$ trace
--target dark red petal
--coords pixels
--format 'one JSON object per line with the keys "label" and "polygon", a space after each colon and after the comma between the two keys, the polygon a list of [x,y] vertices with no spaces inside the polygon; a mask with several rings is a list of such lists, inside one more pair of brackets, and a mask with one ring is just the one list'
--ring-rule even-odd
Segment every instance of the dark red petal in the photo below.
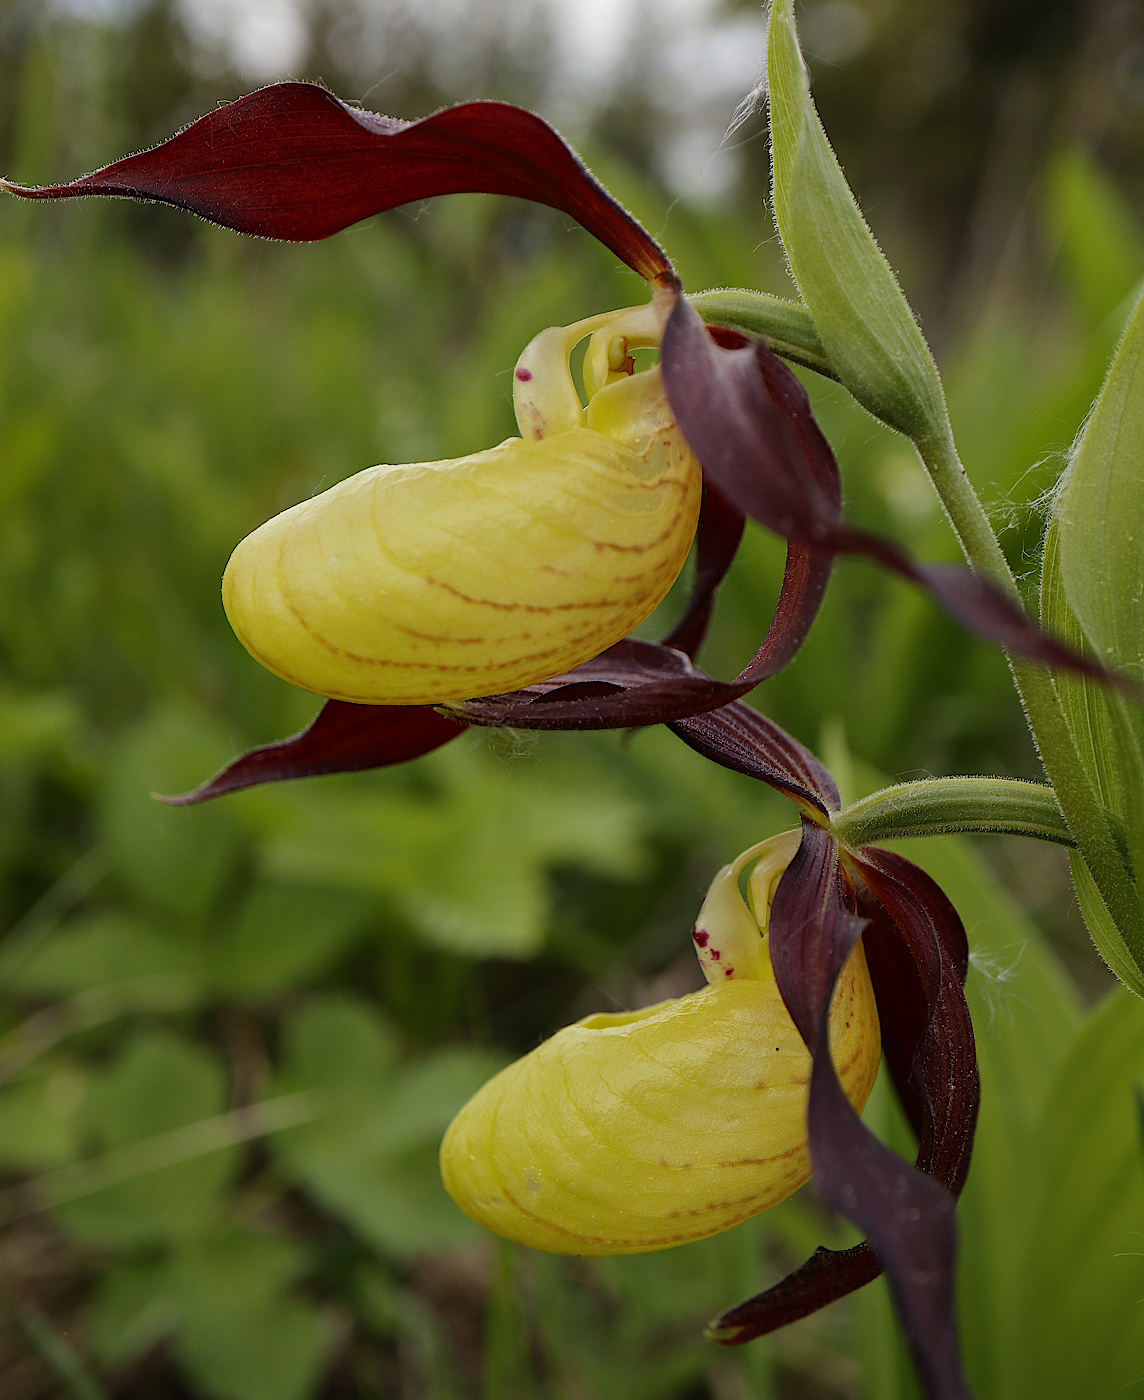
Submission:
{"label": "dark red petal", "polygon": [[728,1310],[708,1327],[708,1336],[727,1346],[740,1345],[780,1329],[806,1317],[874,1280],[882,1273],[882,1265],[866,1240],[846,1250],[836,1251],[821,1247],[802,1265],[768,1290]]}
{"label": "dark red petal", "polygon": [[696,537],[696,572],[691,594],[685,612],[673,630],[664,640],[664,646],[683,652],[694,660],[705,637],[710,620],[716,590],[726,574],[738,547],[745,525],[745,517],[712,482],[705,479]]}
{"label": "dark red petal", "polygon": [[266,87],[210,112],[158,146],[63,185],[35,189],[7,185],[12,192],[36,199],[94,195],[125,195],[172,204],[244,233],[296,241],[321,239],[374,214],[407,202],[450,193],[482,192],[512,195],[555,208],[571,216],[649,282],[671,272],[669,260],[649,234],[614,200],[555,131],[539,117],[520,108],[497,102],[464,103],[410,123],[345,105],[321,86],[289,82]]}
{"label": "dark red petal", "polygon": [[792,660],[806,637],[822,602],[834,560],[833,553],[788,542],[784,576],[776,609],[766,635],[754,658],[736,679],[756,685],[776,674]]}
{"label": "dark red petal", "polygon": [[521,691],[464,702],[454,707],[456,713],[472,724],[543,730],[593,730],[642,727],[712,710],[745,693],[755,683],[750,681],[728,684],[717,682],[695,669],[686,655],[657,643],[626,639],[572,671]]}
{"label": "dark red petal", "polygon": [[[859,907],[870,920],[862,936],[882,1018],[883,1049],[921,1142],[916,1167],[952,1193],[938,1196],[885,1149],[869,1149],[867,1136],[839,1090],[812,1089],[812,1151],[820,1193],[871,1232],[886,1260],[900,1298],[903,1275],[915,1295],[902,1310],[929,1395],[962,1396],[952,1315],[951,1279],[955,1242],[952,1233],[951,1202],[964,1186],[980,1094],[972,1029],[961,985],[968,961],[964,927],[946,896],[928,876],[900,856],[872,848],[864,850],[858,867],[883,904],[868,896]],[[881,1262],[868,1241],[844,1252],[821,1249],[779,1285],[729,1311],[712,1326],[714,1337],[736,1345],[783,1326],[862,1286],[880,1272]],[[928,1241],[915,1238],[911,1221],[901,1222],[896,1193],[901,1190],[912,1208],[930,1212],[934,1233]],[[911,1271],[920,1263],[931,1272],[931,1283],[919,1289]],[[865,1193],[871,1197],[861,1215],[848,1207]],[[818,1180],[820,1171],[831,1175],[833,1187]],[[772,912],[772,949],[776,915]]]}
{"label": "dark red petal", "polygon": [[841,1088],[828,1051],[828,1020],[823,1018],[815,1048],[808,1113],[809,1140],[815,1186],[822,1199],[865,1231],[887,1274],[922,1388],[929,1400],[968,1400],[969,1394],[961,1368],[954,1304],[954,1273],[957,1251],[955,1197],[935,1180],[908,1165],[866,1129]]}
{"label": "dark red petal", "polygon": [[903,857],[874,847],[863,850],[860,867],[868,888],[889,917],[872,925],[868,959],[884,1022],[910,1025],[902,990],[909,983],[902,966],[908,959],[924,989],[926,1015],[914,1045],[903,1035],[887,1037],[884,1046],[896,1084],[906,1084],[905,1104],[912,1087],[921,1107],[919,1165],[955,1193],[960,1193],[969,1167],[980,1092],[973,1031],[963,986],[969,960],[963,924],[946,896],[929,876]]}
{"label": "dark red petal", "polygon": [[[724,333],[718,345],[687,300],[679,297],[665,328],[661,352],[661,369],[667,396],[677,423],[711,479],[742,512],[784,538],[808,545],[823,545],[840,520],[840,480],[833,454],[810,414],[809,402],[793,411],[789,399],[806,398],[801,386],[763,343]],[[781,385],[778,398],[768,387],[767,377]]]}
{"label": "dark red petal", "polygon": [[843,879],[835,837],[807,817],[802,818],[802,843],[778,884],[771,909],[769,947],[776,980],[790,1015],[808,1048],[814,1051],[837,977],[867,923],[854,912],[854,892]]}
{"label": "dark red petal", "polygon": [[1018,605],[987,581],[959,566],[919,564],[894,542],[847,526],[841,517],[839,472],[833,454],[814,420],[806,392],[792,372],[762,343],[730,331],[711,335],[690,303],[679,297],[666,327],[660,358],[665,387],[676,420],[708,476],[742,512],[785,539],[831,553],[857,555],[873,560],[924,588],[959,623],[990,641],[1050,666],[1080,671],[1129,689],[1134,687],[1040,630]]}
{"label": "dark red petal", "polygon": [[758,779],[824,815],[839,809],[839,793],[831,776],[812,754],[772,721],[740,700],[700,715],[670,724],[671,730],[694,750],[725,767]]}
{"label": "dark red petal", "polygon": [[[824,1201],[864,1229],[889,1278],[922,1385],[930,1400],[965,1400],[968,1394],[961,1370],[954,1314],[953,1283],[957,1246],[954,1195],[937,1181],[901,1160],[864,1127],[840,1086],[829,1052],[829,1005],[839,971],[867,924],[854,912],[854,896],[841,871],[837,843],[828,832],[804,817],[802,846],[780,881],[771,910],[768,942],[776,979],[790,1014],[814,1056],[807,1123],[815,1187]],[[882,882],[893,887],[894,912],[908,925],[907,937],[925,945],[927,970],[950,964],[908,876],[895,868]],[[862,1264],[852,1257],[837,1265],[852,1277]],[[816,1267],[828,1280],[833,1267],[822,1260]],[[883,879],[882,866],[873,866],[874,878]],[[805,1274],[798,1286],[810,1292]]]}
{"label": "dark red petal", "polygon": [[227,766],[217,776],[190,793],[158,799],[170,805],[188,805],[264,783],[375,768],[405,762],[434,750],[462,733],[466,726],[437,712],[431,706],[368,706],[328,700],[308,728],[285,740],[252,750]]}

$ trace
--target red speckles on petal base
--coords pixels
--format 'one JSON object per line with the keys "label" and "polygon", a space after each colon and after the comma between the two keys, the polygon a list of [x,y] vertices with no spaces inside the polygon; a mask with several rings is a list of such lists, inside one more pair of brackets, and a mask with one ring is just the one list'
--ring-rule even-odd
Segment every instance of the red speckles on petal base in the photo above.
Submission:
{"label": "red speckles on petal base", "polygon": [[710,956],[712,960],[717,961],[721,959],[721,950],[717,949],[710,949]]}
{"label": "red speckles on petal base", "polygon": [[734,972],[734,968],[732,966],[728,966],[723,969],[725,977],[729,978],[733,976]]}
{"label": "red speckles on petal base", "polygon": [[528,382],[532,380],[533,376],[531,371],[524,367],[518,367],[515,371],[515,378],[519,381],[524,382]]}
{"label": "red speckles on petal base", "polygon": [[694,929],[692,935],[695,944],[700,948],[706,948],[709,938],[708,932],[698,929]]}

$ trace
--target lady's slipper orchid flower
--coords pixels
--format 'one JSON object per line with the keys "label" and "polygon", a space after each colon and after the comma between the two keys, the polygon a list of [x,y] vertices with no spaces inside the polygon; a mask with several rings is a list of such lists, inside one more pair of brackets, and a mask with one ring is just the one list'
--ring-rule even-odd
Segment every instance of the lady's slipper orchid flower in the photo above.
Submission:
{"label": "lady's slipper orchid flower", "polygon": [[[467,190],[513,195],[558,208],[579,222],[652,286],[651,306],[544,333],[524,352],[515,382],[521,438],[459,462],[375,469],[267,524],[238,548],[226,581],[227,608],[245,644],[275,670],[330,699],[304,733],[246,755],[184,801],[196,801],[257,783],[404,762],[451,740],[470,724],[545,729],[622,728],[664,722],[701,754],[782,790],[802,808],[802,837],[772,895],[763,958],[758,917],[736,947],[735,973],[698,995],[619,1023],[609,1017],[561,1034],[488,1087],[460,1117],[445,1152],[451,1183],[500,1229],[494,1198],[528,1155],[491,1133],[492,1108],[538,1086],[547,1118],[572,1134],[571,1107],[552,1098],[569,1047],[652,1043],[690,1073],[726,1074],[726,1093],[776,1104],[764,1083],[772,1017],[783,1025],[777,1055],[797,1058],[797,1114],[780,1108],[770,1116],[786,1136],[769,1140],[763,1120],[744,1124],[733,1153],[809,1162],[820,1196],[870,1235],[850,1251],[820,1251],[785,1281],[720,1318],[713,1335],[730,1345],[773,1330],[888,1272],[927,1395],[949,1400],[965,1397],[953,1322],[954,1204],[968,1167],[979,1085],[963,984],[967,962],[964,928],[943,894],[920,870],[887,851],[843,849],[830,829],[839,794],[813,755],[738,698],[790,661],[814,619],[836,554],[862,554],[914,581],[977,633],[1048,664],[1100,671],[1042,633],[1001,593],[967,570],[918,564],[896,545],[843,521],[839,471],[800,383],[764,342],[704,325],[681,291],[666,254],[539,117],[502,103],[466,103],[408,123],[351,108],[315,85],[286,82],[214,110],[163,144],[65,185],[9,191],[37,199],[109,193],[168,202],[245,233],[294,240],[320,239],[397,203]],[[647,1176],[618,1181],[615,1199],[577,1204],[586,1174],[603,1181],[614,1131],[626,1131],[607,1105],[628,1093],[618,1080],[595,1094],[600,1133],[561,1178],[538,1178],[537,1197],[558,1181],[545,1229],[575,1220],[579,1235],[665,1245],[693,1219],[721,1227],[786,1187],[764,1167],[727,1210],[710,1179],[688,1205],[680,1145],[641,1131]],[[756,656],[733,682],[714,681],[693,666],[713,601],[749,516],[787,541],[787,565],[777,610]],[[853,1107],[864,1098],[877,1036],[860,962],[864,955],[888,1067],[920,1142],[916,1168],[899,1160],[866,1131]],[[664,596],[696,530],[696,585],[680,623],[662,645],[622,638]],[[858,1015],[856,1077],[831,1055],[839,978]],[[697,1103],[689,1089],[680,1096],[709,1169],[722,1096]],[[566,378],[569,337],[592,331],[585,411]],[[640,342],[660,345],[659,371],[633,374],[627,349]],[[648,1117],[664,1081],[642,1082],[635,1106]],[[631,1223],[643,1190],[656,1194],[656,1220]],[[757,1077],[732,1025],[758,1037]],[[526,1174],[512,1192],[522,1212],[535,1198]],[[599,1053],[584,1047],[582,1069],[589,1082]],[[707,966],[715,972],[725,950],[708,943]],[[609,545],[633,562],[630,571],[607,559]],[[617,496],[644,503],[634,511],[612,510]]]}
{"label": "lady's slipper orchid flower", "polygon": [[[553,1253],[615,1255],[663,1249],[723,1231],[783,1200],[810,1178],[806,1113],[812,1062],[777,988],[767,950],[766,928],[774,889],[801,842],[796,830],[754,846],[718,873],[692,935],[709,986],[700,992],[633,1012],[592,1015],[563,1030],[489,1082],[454,1119],[441,1146],[442,1176],[451,1195],[470,1216],[498,1234]],[[861,944],[853,949],[835,988],[830,1013],[832,1059],[848,1099],[859,1112],[872,1089],[881,1055],[877,1010]],[[739,877],[752,862],[747,904],[740,892]]]}
{"label": "lady's slipper orchid flower", "polygon": [[[673,443],[684,441],[702,465],[706,501],[698,535],[696,591],[681,628],[667,640],[694,655],[712,598],[749,516],[788,540],[788,565],[774,624],[754,662],[726,686],[683,674],[656,677],[642,699],[646,722],[687,716],[740,696],[791,659],[817,612],[833,558],[841,552],[865,555],[921,585],[953,615],[984,636],[1050,664],[1100,670],[1045,635],[993,586],[964,569],[919,565],[893,543],[846,526],[841,517],[838,467],[810,412],[804,389],[767,346],[733,332],[708,331],[684,298],[665,251],[598,183],[553,129],[530,112],[499,102],[465,103],[410,123],[352,108],[316,85],[282,82],[210,112],[164,143],[64,185],[31,189],[0,181],[8,191],[36,199],[120,194],[174,204],[241,232],[292,240],[318,239],[401,202],[464,191],[510,194],[554,207],[576,219],[657,290],[654,315],[663,329],[661,368]],[[517,482],[518,518],[481,519],[492,477],[542,459],[502,445],[466,473],[456,462],[435,472],[377,473],[335,489],[322,505],[304,505],[241,548],[227,583],[228,608],[245,643],[274,669],[327,696],[395,707],[465,700],[554,676],[621,636],[616,627],[664,592],[690,507],[681,512],[668,545],[630,571],[631,597],[614,596],[611,577],[529,601],[512,582],[488,588],[495,563],[506,575],[518,561],[497,556],[498,546],[520,539],[520,523],[534,493]],[[387,762],[410,757],[442,741],[437,719],[390,712],[375,716],[366,747]],[[529,606],[594,606],[607,626],[569,628],[566,645],[517,625]],[[388,529],[372,547],[364,520],[351,518],[368,495],[369,513],[383,505],[407,520],[420,503],[444,513],[398,542]],[[330,771],[348,728],[360,733],[361,722],[336,715],[308,739],[309,772]],[[454,487],[471,478],[464,519],[452,524],[457,573],[437,569],[458,499]],[[643,409],[619,394],[606,437],[632,437]],[[570,567],[591,530],[574,507],[566,518]],[[559,521],[546,517],[525,557],[535,562]],[[203,797],[238,786],[246,771],[201,791]],[[411,574],[391,596],[393,565]],[[484,626],[494,611],[506,628]],[[410,684],[390,684],[403,669]]]}
{"label": "lady's slipper orchid flower", "polygon": [[[223,578],[223,605],[238,637],[257,659],[284,679],[327,697],[364,704],[434,704],[516,689],[571,669],[620,640],[655,610],[684,565],[694,537],[702,493],[701,470],[667,405],[658,366],[635,373],[631,350],[658,345],[670,306],[662,297],[650,304],[542,332],[522,353],[514,373],[514,403],[521,435],[462,460],[370,468],[274,518],[237,546]],[[568,361],[574,346],[589,336],[583,371],[588,401],[582,408]]]}

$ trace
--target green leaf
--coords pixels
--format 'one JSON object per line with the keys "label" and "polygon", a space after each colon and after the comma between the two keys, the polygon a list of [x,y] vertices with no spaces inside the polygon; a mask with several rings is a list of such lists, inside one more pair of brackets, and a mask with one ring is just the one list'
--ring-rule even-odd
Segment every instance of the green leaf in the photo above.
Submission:
{"label": "green leaf", "polygon": [[1076,992],[1038,932],[967,841],[949,839],[903,843],[901,850],[926,868],[952,900],[970,935],[971,963],[966,989],[974,1024],[982,1086],[981,1105],[973,1158],[959,1209],[962,1245],[957,1288],[966,1364],[975,1395],[1000,1395],[997,1379],[1013,1334],[1012,1301],[1020,1282],[1018,1260],[1030,1227],[1029,1174],[1037,1155],[1039,1126],[1056,1071],[1078,1035],[1083,1019]]}
{"label": "green leaf", "polygon": [[289,1019],[283,1030],[285,1081],[289,1090],[317,1088],[334,1102],[347,1100],[351,1111],[360,1103],[388,1090],[397,1057],[397,1041],[392,1029],[369,1004],[349,995],[332,995],[315,999]]}
{"label": "green leaf", "polygon": [[[92,1084],[84,1105],[84,1121],[100,1149],[109,1152],[219,1114],[227,1103],[226,1075],[216,1055],[203,1047],[166,1032],[142,1032],[133,1037],[107,1071]],[[214,1218],[221,1194],[234,1171],[235,1151],[227,1148],[192,1161],[170,1165],[98,1191],[57,1209],[56,1214],[71,1232],[89,1241],[122,1246],[184,1236],[200,1229]]]}
{"label": "green leaf", "polygon": [[[193,984],[202,980],[203,966],[202,948],[185,937],[169,937],[140,920],[115,912],[75,919],[57,929],[27,956],[18,947],[13,950],[10,984],[20,992],[66,998],[96,987],[144,978],[178,978]],[[4,968],[4,960],[0,959],[0,974]]]}
{"label": "green leaf", "polygon": [[298,794],[290,799],[291,825],[266,844],[263,868],[274,878],[387,896],[425,939],[444,948],[469,954],[527,958],[540,948],[550,915],[547,869],[558,864],[626,878],[638,873],[645,857],[639,841],[639,806],[607,785],[570,774],[557,783],[532,773],[528,781],[479,752],[462,750],[426,767],[448,784],[444,794],[424,798],[382,789],[371,795]]}
{"label": "green leaf", "polygon": [[1064,479],[1055,507],[1059,541],[1060,571],[1065,595],[1086,639],[1098,657],[1113,668],[1124,669],[1140,680],[1144,675],[1144,515],[1144,301],[1133,314]]}
{"label": "green leaf", "polygon": [[61,749],[79,727],[80,713],[72,698],[64,692],[55,691],[23,694],[3,685],[0,689],[0,762],[29,757],[35,757]]}
{"label": "green leaf", "polygon": [[[1112,706],[1121,702],[1092,679],[1064,672],[1054,675],[1056,691],[1079,758],[1101,803],[1113,816],[1124,818],[1124,790],[1139,790],[1141,775],[1123,764],[1123,756],[1117,753],[1124,735],[1124,712],[1114,713]],[[1070,853],[1070,868],[1078,903],[1094,945],[1116,976],[1129,988],[1144,998],[1144,972],[1138,956],[1113,917],[1094,876],[1079,853]],[[1060,526],[1058,513],[1054,513],[1045,536],[1040,594],[1041,624],[1079,649],[1085,649],[1087,641],[1065,592],[1060,563]]]}
{"label": "green leaf", "polygon": [[169,714],[153,718],[128,735],[112,763],[103,806],[103,834],[114,863],[136,893],[155,908],[188,924],[204,920],[236,872],[242,851],[229,811],[218,806],[172,809],[154,801],[153,793],[182,792],[222,765],[231,754],[214,731],[184,716]]}
{"label": "green leaf", "polygon": [[[1139,679],[1144,675],[1144,560],[1140,548],[1144,515],[1144,302],[1138,303],[1061,485],[1046,546],[1042,586],[1042,611],[1109,665]],[[1081,758],[1107,806],[1124,817],[1128,865],[1139,874],[1144,868],[1144,720],[1139,705],[1112,693],[1102,694],[1090,684],[1067,678],[1057,686]],[[1103,906],[1115,910],[1122,946],[1099,947],[1119,976],[1126,954],[1138,970],[1122,980],[1138,991],[1144,972],[1144,953],[1133,944],[1133,931],[1093,870]],[[1105,936],[1108,922],[1088,899],[1096,915],[1089,925],[1095,939]]]}
{"label": "green leaf", "polygon": [[111,1368],[129,1364],[163,1337],[172,1336],[179,1361],[208,1400],[304,1400],[315,1388],[331,1339],[327,1326],[313,1308],[290,1296],[287,1290],[306,1265],[303,1253],[285,1239],[227,1230],[184,1248],[161,1260],[121,1264],[112,1269],[100,1285],[87,1318],[96,1351]]}
{"label": "green leaf", "polygon": [[[1057,692],[1080,757],[1103,804],[1112,812],[1123,815],[1120,788],[1116,773],[1107,689],[1090,678],[1067,672],[1060,672],[1054,677]],[[1046,629],[1075,647],[1083,649],[1087,641],[1066,596],[1061,571],[1059,514],[1054,512],[1045,535],[1040,592],[1041,622]]]}
{"label": "green leaf", "polygon": [[100,1279],[86,1315],[87,1328],[95,1353],[106,1366],[113,1369],[129,1364],[174,1330],[180,1318],[180,1310],[171,1286],[167,1259],[114,1263]]}
{"label": "green leaf", "polygon": [[302,1267],[301,1252],[283,1239],[235,1233],[210,1241],[206,1246],[177,1256],[172,1267],[172,1284],[182,1315],[175,1348],[180,1359],[210,1400],[302,1400],[314,1391],[332,1338],[326,1325],[313,1308],[283,1292]]}
{"label": "green leaf", "polygon": [[1045,208],[1048,229],[1057,242],[1067,278],[1076,292],[1090,324],[1096,325],[1114,312],[1144,274],[1144,242],[1134,216],[1115,185],[1082,146],[1072,146],[1054,153],[1046,169]]}
{"label": "green leaf", "polygon": [[1016,1400],[1070,1400],[1079,1395],[1112,1396],[1125,1393],[1138,1382],[1144,1345],[1144,1258],[1139,1237],[1144,1213],[1144,1151],[1136,1105],[1137,1086],[1144,1081],[1144,1005],[1118,990],[1112,993],[1073,1044],[1053,1087],[1025,1165],[1029,1220],[1027,1245],[1015,1262],[1015,1305],[1006,1341],[1003,1395]]}
{"label": "green leaf", "polygon": [[43,1171],[62,1166],[74,1160],[80,1147],[80,1116],[86,1085],[84,1073],[74,1065],[58,1064],[37,1075],[0,1089],[0,1166],[27,1171]]}
{"label": "green leaf", "polygon": [[1099,953],[1115,976],[1129,989],[1144,999],[1144,971],[1133,956],[1130,946],[1123,937],[1107,906],[1090,870],[1077,852],[1069,852],[1070,871],[1078,904],[1090,935]]}
{"label": "green leaf", "polygon": [[776,221],[795,281],[810,311],[829,362],[843,384],[872,414],[918,441],[938,442],[950,436],[943,389],[931,354],[886,259],[865,222],[827,138],[810,95],[809,81],[797,39],[793,0],[776,0],[771,12],[768,41],[767,70],[771,123],[773,198]]}
{"label": "green leaf", "polygon": [[329,1111],[315,1122],[277,1135],[271,1146],[287,1172],[382,1251],[401,1257],[455,1246],[473,1235],[474,1228],[447,1196],[440,1181],[437,1154],[441,1136],[454,1114],[501,1065],[485,1053],[445,1049],[405,1067],[395,1067],[392,1035],[373,1009],[345,996],[314,1001],[288,1024],[282,1086],[284,1090],[317,1089]]}
{"label": "green leaf", "polygon": [[212,960],[211,978],[215,986],[231,996],[245,999],[271,996],[322,974],[360,935],[372,910],[372,902],[340,891],[308,889],[304,886],[257,882],[246,893],[233,922],[220,939]]}

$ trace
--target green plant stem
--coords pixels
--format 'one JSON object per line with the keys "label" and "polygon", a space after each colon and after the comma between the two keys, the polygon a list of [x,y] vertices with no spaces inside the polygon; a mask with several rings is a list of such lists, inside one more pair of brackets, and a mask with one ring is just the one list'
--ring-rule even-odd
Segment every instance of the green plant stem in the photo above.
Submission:
{"label": "green plant stem", "polygon": [[688,299],[704,321],[710,324],[765,338],[776,354],[830,378],[838,378],[823,347],[810,312],[801,302],[747,289],[719,289],[691,295]]}
{"label": "green plant stem", "polygon": [[1019,604],[1023,603],[1013,575],[995,532],[959,457],[948,421],[943,431],[928,439],[917,439],[915,445],[968,561],[977,573],[988,579]]}
{"label": "green plant stem", "polygon": [[[1038,752],[1072,837],[1133,957],[1144,967],[1144,916],[1123,848],[1077,750],[1050,674],[1035,664],[1010,655],[1009,660],[1021,703]],[[947,418],[914,443],[967,559],[974,570],[1023,607],[1020,593],[999,541],[959,457]],[[819,338],[808,309],[799,302],[749,290],[729,289],[705,292],[690,298],[702,317],[710,323],[765,337],[777,353],[828,377],[837,378]],[[981,828],[966,825],[955,829],[998,830],[993,824]]]}
{"label": "green plant stem", "polygon": [[831,819],[831,830],[846,846],[857,847],[877,841],[962,832],[1023,835],[1067,846],[1076,845],[1051,786],[1021,780],[979,777],[952,777],[920,780],[886,788],[847,807]]}
{"label": "green plant stem", "polygon": [[129,1145],[0,1191],[0,1221],[7,1223],[55,1207],[136,1178],[320,1118],[324,1110],[317,1096],[305,1090],[227,1112]]}
{"label": "green plant stem", "polygon": [[20,1322],[25,1332],[44,1358],[64,1383],[73,1400],[106,1400],[105,1392],[87,1370],[65,1337],[58,1333],[46,1316],[37,1309],[29,1308],[20,1313]]}
{"label": "green plant stem", "polygon": [[[1114,920],[1137,962],[1144,956],[1144,925],[1139,898],[1104,808],[1079,755],[1049,671],[1029,661],[1009,655],[1009,661],[1023,709],[1042,762],[1081,855],[1088,866]],[[1020,594],[998,540],[958,456],[951,430],[915,444],[967,557],[974,569],[1020,603]]]}
{"label": "green plant stem", "polygon": [[0,1086],[8,1082],[37,1059],[67,1038],[126,1015],[142,1012],[183,1010],[195,1004],[198,989],[193,979],[179,974],[150,974],[99,987],[90,988],[63,1002],[56,1003],[34,1013],[0,1040]]}

